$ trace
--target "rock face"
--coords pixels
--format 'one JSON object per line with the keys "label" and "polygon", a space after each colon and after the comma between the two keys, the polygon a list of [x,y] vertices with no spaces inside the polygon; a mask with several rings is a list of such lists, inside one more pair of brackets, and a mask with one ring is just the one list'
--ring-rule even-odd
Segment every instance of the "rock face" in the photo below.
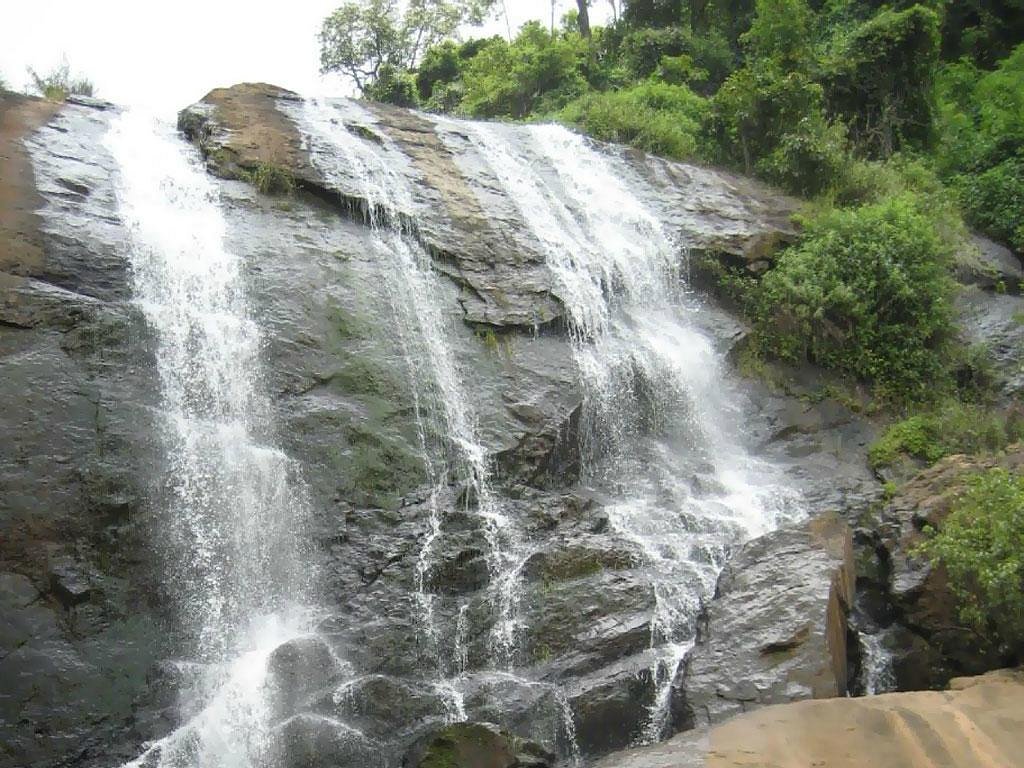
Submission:
{"label": "rock face", "polygon": [[954,679],[949,691],[890,694],[864,698],[809,701],[769,707],[737,717],[708,731],[685,733],[655,747],[612,755],[598,763],[596,768],[726,768],[771,766],[781,768],[931,768],[935,766],[1018,766],[1024,743],[1024,675],[1016,670],[995,672],[979,677]]}
{"label": "rock face", "polygon": [[861,607],[878,625],[886,628],[886,651],[892,655],[896,687],[901,690],[944,687],[952,676],[980,673],[998,666],[1004,661],[986,639],[962,625],[957,616],[956,602],[947,586],[945,570],[933,567],[914,550],[922,540],[925,525],[939,527],[973,474],[998,466],[1013,472],[1024,471],[1024,448],[1017,444],[1001,456],[990,458],[947,457],[919,474],[901,488],[899,492],[880,512],[873,531],[863,530],[858,533],[864,555],[860,558],[858,575]]}
{"label": "rock face", "polygon": [[[612,500],[581,480],[582,395],[556,281],[521,215],[466,138],[464,125],[388,108],[342,105],[339,119],[374,145],[389,145],[412,188],[410,230],[427,251],[440,280],[441,321],[494,473],[493,486],[522,540],[512,665],[498,668],[490,661],[494,610],[487,533],[471,489],[453,478],[430,485],[422,446],[450,447],[415,420],[416,381],[411,377],[356,180],[337,189],[315,168],[297,123],[304,105],[295,95],[268,85],[248,85],[215,91],[182,114],[181,125],[215,175],[226,246],[244,257],[245,290],[264,337],[261,360],[279,446],[299,466],[314,514],[306,556],[320,581],[323,614],[312,635],[280,646],[268,668],[281,765],[395,765],[410,748],[458,717],[490,723],[515,736],[566,758],[576,747],[589,756],[626,746],[643,733],[655,695],[651,641],[656,598],[645,553],[610,523]],[[159,551],[165,466],[153,339],[134,302],[114,184],[118,171],[103,144],[114,111],[101,104],[54,105],[0,95],[0,424],[5,437],[0,459],[0,767],[111,766],[139,756],[141,743],[162,737],[181,723],[177,696],[189,683],[188,639],[181,637]],[[764,703],[841,689],[844,672],[828,660],[843,656],[840,535],[825,521],[743,548],[724,580],[691,668],[706,695],[728,680],[701,666],[701,652],[747,670]],[[771,244],[789,238],[793,202],[742,178],[606,147],[649,183],[644,201],[687,247],[759,262]],[[878,489],[854,447],[868,438],[863,423],[832,401],[814,407],[740,383],[749,441],[806,493],[810,513],[829,508],[844,494],[865,502]],[[771,579],[786,569],[761,560],[786,554],[809,582],[804,603],[812,621],[767,622]],[[294,196],[263,196],[240,179],[268,165],[282,169],[297,183]],[[738,323],[708,303],[699,314],[714,344],[725,350],[737,341]],[[741,628],[744,595],[765,607],[749,646],[722,646],[726,627]],[[436,632],[425,631],[424,595],[431,601]],[[432,536],[427,568],[421,569],[424,543]],[[527,758],[502,734],[515,760]],[[460,699],[438,682],[457,682]],[[686,492],[701,495],[700,478]]]}
{"label": "rock face", "polygon": [[158,579],[147,545],[148,479],[158,475],[159,460],[152,419],[155,388],[145,329],[129,302],[129,280],[117,245],[123,237],[113,213],[112,166],[101,145],[107,115],[101,108],[70,105],[63,108],[35,99],[0,92],[0,429],[6,438],[0,454],[0,666],[0,766],[37,766],[127,758],[139,742],[167,729],[177,714],[164,718],[166,703],[146,687],[155,662],[168,653],[159,607],[152,601]]}
{"label": "rock face", "polygon": [[727,564],[720,577],[714,599],[710,602],[694,649],[683,670],[678,686],[682,691],[679,716],[684,724],[697,727],[717,724],[734,715],[765,705],[845,695],[848,685],[847,658],[847,615],[854,599],[854,568],[851,530],[837,515],[824,515],[802,525],[773,532],[745,544]]}

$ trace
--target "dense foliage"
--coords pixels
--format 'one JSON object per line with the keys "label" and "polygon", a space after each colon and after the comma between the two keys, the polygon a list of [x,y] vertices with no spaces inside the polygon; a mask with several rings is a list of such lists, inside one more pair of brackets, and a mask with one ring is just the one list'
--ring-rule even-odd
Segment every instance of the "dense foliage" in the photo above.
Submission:
{"label": "dense foliage", "polygon": [[808,223],[803,242],[781,254],[776,265],[764,278],[757,296],[756,317],[762,343],[777,356],[797,361],[806,359],[875,383],[897,398],[923,399],[943,376],[944,357],[938,352],[951,333],[945,248],[927,214],[918,210],[914,199],[904,196],[850,210],[834,210]]}
{"label": "dense foliage", "polygon": [[995,637],[1010,652],[1024,644],[1024,477],[996,468],[972,478],[967,489],[938,529],[924,545],[924,552],[935,562],[946,568],[951,586],[959,601],[961,618],[985,637]]}

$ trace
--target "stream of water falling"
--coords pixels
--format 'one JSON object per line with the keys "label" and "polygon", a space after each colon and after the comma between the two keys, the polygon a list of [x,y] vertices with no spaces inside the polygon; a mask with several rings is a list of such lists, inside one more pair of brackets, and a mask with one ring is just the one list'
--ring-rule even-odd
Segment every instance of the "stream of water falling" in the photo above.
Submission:
{"label": "stream of water falling", "polygon": [[468,124],[463,128],[541,244],[568,315],[575,359],[584,390],[584,431],[585,481],[607,490],[619,501],[607,509],[615,529],[645,554],[657,603],[651,623],[651,645],[657,652],[651,672],[656,688],[643,741],[658,741],[667,725],[672,681],[692,644],[700,605],[710,596],[730,547],[799,514],[799,500],[772,468],[749,455],[737,433],[741,422],[719,352],[694,321],[695,306],[680,281],[679,269],[686,243],[674,243],[629,185],[630,171],[621,160],[595,152],[584,139],[559,126],[510,127],[493,124]]}
{"label": "stream of water falling", "polygon": [[117,195],[120,214],[130,234],[127,246],[136,301],[154,334],[168,462],[164,509],[157,534],[183,625],[194,639],[194,661],[203,672],[184,706],[192,715],[181,728],[152,746],[133,764],[147,768],[254,768],[268,764],[273,732],[265,686],[269,654],[282,643],[311,632],[312,612],[302,601],[308,578],[298,542],[308,508],[290,458],[274,447],[268,406],[261,390],[259,354],[261,339],[247,300],[240,258],[225,247],[225,226],[215,190],[197,156],[170,127],[143,113],[127,112],[114,119],[104,143],[118,165]]}
{"label": "stream of water falling", "polygon": [[[314,165],[338,191],[355,176],[360,198],[365,201],[364,214],[372,230],[397,323],[398,337],[413,386],[415,414],[420,436],[423,459],[434,489],[429,502],[431,511],[428,534],[421,549],[416,576],[417,590],[430,636],[437,646],[440,635],[433,609],[435,598],[425,586],[442,520],[437,498],[451,481],[470,492],[462,493],[482,522],[487,541],[492,599],[497,609],[490,644],[495,665],[510,667],[515,653],[519,570],[525,557],[518,532],[504,512],[500,498],[493,492],[488,453],[478,434],[475,415],[464,390],[449,339],[451,332],[443,308],[441,289],[429,255],[410,229],[414,207],[409,181],[395,166],[402,154],[387,141],[381,148],[351,131],[346,124],[372,129],[372,118],[355,103],[307,100],[293,116],[302,128]],[[465,670],[464,605],[453,628],[452,653],[439,652],[439,673],[443,679],[461,674]],[[430,436],[440,436],[440,442],[431,444]]]}
{"label": "stream of water falling", "polygon": [[886,648],[885,643],[888,634],[886,630],[881,630],[874,634],[860,633],[861,653],[861,680],[865,695],[875,695],[896,690],[896,678],[891,651]]}

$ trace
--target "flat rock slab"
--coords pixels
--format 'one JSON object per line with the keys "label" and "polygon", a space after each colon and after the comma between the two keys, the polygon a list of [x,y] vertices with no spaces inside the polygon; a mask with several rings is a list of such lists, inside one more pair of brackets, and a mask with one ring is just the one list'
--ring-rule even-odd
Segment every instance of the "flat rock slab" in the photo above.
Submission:
{"label": "flat rock slab", "polygon": [[686,733],[655,747],[611,755],[600,762],[595,768],[738,768],[742,767],[805,768],[1005,768],[1019,764],[1024,750],[1024,673],[1005,670],[974,678],[955,678],[949,691],[900,693],[861,698],[808,701],[769,707],[734,718],[708,731]]}

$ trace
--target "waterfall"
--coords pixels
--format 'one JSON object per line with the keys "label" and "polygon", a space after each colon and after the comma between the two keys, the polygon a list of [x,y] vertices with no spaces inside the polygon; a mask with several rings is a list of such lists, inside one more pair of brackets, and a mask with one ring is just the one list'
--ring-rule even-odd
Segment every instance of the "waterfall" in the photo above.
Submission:
{"label": "waterfall", "polygon": [[679,266],[685,257],[686,241],[674,242],[636,192],[641,183],[620,158],[595,151],[583,138],[555,125],[522,127],[459,123],[521,214],[545,253],[567,316],[575,360],[584,392],[584,480],[619,500],[607,509],[616,531],[643,551],[657,602],[651,625],[655,692],[643,741],[659,740],[667,723],[672,682],[693,641],[699,606],[712,595],[717,576],[730,548],[743,539],[764,533],[799,511],[799,500],[772,467],[753,458],[743,447],[737,398],[731,393],[721,354],[695,321],[698,304],[681,283]]}
{"label": "waterfall", "polygon": [[865,695],[875,695],[896,690],[896,679],[892,655],[885,645],[885,641],[888,633],[884,629],[874,634],[860,633],[861,657],[861,681],[863,689]]}
{"label": "waterfall", "polygon": [[[349,129],[351,125],[372,133],[372,118],[356,103],[307,100],[299,110],[285,105],[300,126],[314,165],[339,194],[355,176],[365,218],[371,229],[396,320],[397,334],[415,394],[414,406],[425,467],[432,484],[429,529],[422,546],[415,579],[428,633],[437,646],[439,632],[426,582],[442,521],[438,498],[451,481],[464,490],[462,496],[479,517],[487,540],[492,599],[497,609],[490,643],[495,664],[510,666],[514,657],[519,569],[525,558],[518,534],[493,489],[487,450],[479,437],[475,415],[461,383],[462,379],[450,343],[439,283],[428,252],[414,235],[415,207],[409,180],[399,169],[405,157],[385,139],[380,145]],[[465,605],[460,610],[450,657],[438,656],[441,676],[462,674],[465,669],[464,629]],[[441,436],[440,444],[429,442],[432,435]]]}
{"label": "waterfall", "polygon": [[260,334],[247,300],[241,259],[225,247],[225,226],[214,187],[194,152],[184,144],[171,128],[142,113],[128,112],[115,118],[104,142],[118,164],[117,195],[120,214],[129,232],[127,248],[136,302],[154,334],[168,467],[155,545],[167,566],[166,583],[172,592],[185,628],[194,640],[194,657],[205,671],[185,708],[195,714],[182,728],[151,747],[135,764],[150,767],[252,768],[267,763],[272,741],[271,707],[266,694],[267,660],[277,645],[310,632],[311,612],[302,602],[307,585],[299,543],[308,507],[292,461],[273,445],[273,430],[260,379]]}

